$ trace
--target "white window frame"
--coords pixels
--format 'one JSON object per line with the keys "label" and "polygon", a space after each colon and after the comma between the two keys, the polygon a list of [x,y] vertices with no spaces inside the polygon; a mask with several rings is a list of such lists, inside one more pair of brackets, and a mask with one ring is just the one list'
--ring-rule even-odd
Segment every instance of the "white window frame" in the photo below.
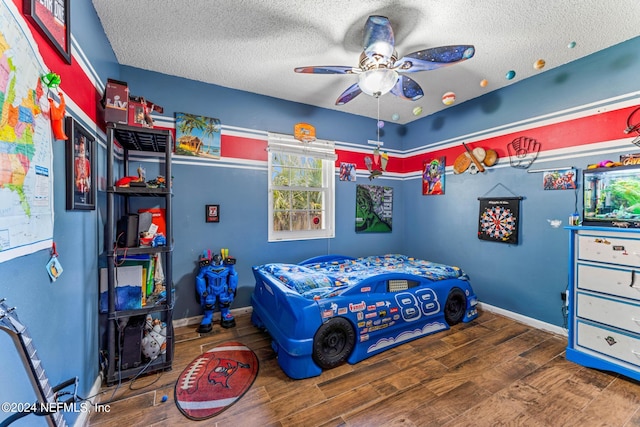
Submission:
{"label": "white window frame", "polygon": [[[268,238],[268,242],[299,240],[329,238],[335,237],[335,161],[337,157],[335,153],[335,145],[332,141],[318,140],[308,143],[304,143],[295,139],[290,135],[268,132]],[[322,187],[316,189],[323,193],[323,213],[322,218],[323,224],[321,228],[317,229],[290,231],[274,231],[273,191],[279,189],[296,190],[292,187],[278,187],[273,185],[273,157],[274,153],[305,156],[322,160]]]}

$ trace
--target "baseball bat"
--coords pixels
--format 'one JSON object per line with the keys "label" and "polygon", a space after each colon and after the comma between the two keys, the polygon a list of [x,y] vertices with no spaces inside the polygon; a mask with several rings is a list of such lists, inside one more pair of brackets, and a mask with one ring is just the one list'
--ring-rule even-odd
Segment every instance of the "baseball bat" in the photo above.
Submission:
{"label": "baseball bat", "polygon": [[484,172],[485,170],[484,166],[479,162],[473,154],[471,149],[463,142],[462,144],[466,150],[470,157],[472,161],[476,166],[480,172]]}

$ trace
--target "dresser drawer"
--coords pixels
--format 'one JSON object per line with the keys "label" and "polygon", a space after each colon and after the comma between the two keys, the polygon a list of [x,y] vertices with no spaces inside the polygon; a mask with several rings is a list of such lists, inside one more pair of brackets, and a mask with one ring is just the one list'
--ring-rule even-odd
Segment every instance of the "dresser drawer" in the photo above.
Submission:
{"label": "dresser drawer", "polygon": [[632,304],[629,302],[615,300],[578,292],[576,304],[576,315],[581,318],[587,319],[636,333],[640,333],[640,306]]}
{"label": "dresser drawer", "polygon": [[577,345],[600,353],[635,365],[640,365],[640,339],[634,336],[625,334],[621,331],[615,331],[607,329],[594,325],[582,322],[578,322],[576,335]]}
{"label": "dresser drawer", "polygon": [[640,239],[634,239],[613,237],[609,235],[578,235],[577,259],[582,260],[617,264],[636,267],[640,267]]}
{"label": "dresser drawer", "polygon": [[576,284],[578,289],[588,290],[613,295],[640,301],[640,268],[638,271],[631,269],[612,267],[608,266],[578,263],[576,274]]}

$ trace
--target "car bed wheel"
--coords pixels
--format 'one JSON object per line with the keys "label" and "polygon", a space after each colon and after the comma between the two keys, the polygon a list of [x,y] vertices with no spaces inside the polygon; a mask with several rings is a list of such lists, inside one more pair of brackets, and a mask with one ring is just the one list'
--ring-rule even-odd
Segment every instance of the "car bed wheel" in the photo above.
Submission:
{"label": "car bed wheel", "polygon": [[448,295],[444,310],[445,320],[450,326],[459,323],[463,318],[465,314],[466,308],[466,297],[464,293],[461,289],[457,288],[453,288]]}
{"label": "car bed wheel", "polygon": [[353,350],[355,343],[355,332],[351,324],[347,319],[340,317],[335,317],[324,323],[317,331],[314,337],[313,348],[313,359],[316,364],[324,369],[331,369],[345,362],[348,358]]}

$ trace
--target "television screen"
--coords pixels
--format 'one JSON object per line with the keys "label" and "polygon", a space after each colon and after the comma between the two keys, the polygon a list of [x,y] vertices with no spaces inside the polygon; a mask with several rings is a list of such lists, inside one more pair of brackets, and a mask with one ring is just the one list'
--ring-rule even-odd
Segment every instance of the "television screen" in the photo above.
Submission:
{"label": "television screen", "polygon": [[607,168],[586,169],[583,173],[584,198],[583,203],[583,225],[610,226],[628,228],[640,228],[640,165]]}

